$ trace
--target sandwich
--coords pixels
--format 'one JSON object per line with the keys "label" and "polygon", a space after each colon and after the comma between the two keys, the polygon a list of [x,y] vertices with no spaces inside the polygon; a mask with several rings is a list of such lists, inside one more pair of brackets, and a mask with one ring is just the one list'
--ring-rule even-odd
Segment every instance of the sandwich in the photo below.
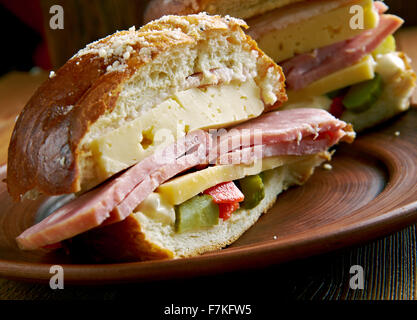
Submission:
{"label": "sandwich", "polygon": [[323,110],[307,108],[278,111],[287,98],[282,69],[257,47],[256,42],[242,30],[248,27],[242,19],[201,14],[184,16],[166,16],[149,23],[137,30],[133,27],[92,43],[77,53],[41,86],[27,104],[17,120],[9,146],[7,173],[8,192],[17,201],[40,196],[73,195],[69,201],[43,220],[23,231],[16,239],[20,248],[27,250],[47,250],[63,247],[71,253],[96,261],[131,261],[187,257],[222,248],[236,240],[274,204],[278,194],[291,186],[303,184],[318,166],[331,158],[330,148],[341,141],[351,142],[356,136],[351,126]]}
{"label": "sandwich", "polygon": [[188,14],[205,11],[211,14],[227,14],[246,19],[249,26],[248,34],[258,42],[259,47],[283,68],[286,79],[288,100],[282,108],[287,109],[310,107],[324,109],[339,118],[352,124],[356,132],[372,127],[408,109],[410,105],[410,98],[415,87],[416,76],[405,53],[397,51],[393,34],[403,23],[402,19],[394,15],[387,14],[388,7],[382,1],[364,0],[279,0],[265,1],[253,0],[245,1],[231,0],[187,1],[172,1],[154,0],[149,3],[144,19],[148,21],[165,14]]}

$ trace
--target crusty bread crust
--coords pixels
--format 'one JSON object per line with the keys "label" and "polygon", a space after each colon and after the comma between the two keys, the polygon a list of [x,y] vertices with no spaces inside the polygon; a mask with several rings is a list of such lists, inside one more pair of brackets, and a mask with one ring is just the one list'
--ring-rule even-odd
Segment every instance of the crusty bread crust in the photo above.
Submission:
{"label": "crusty bread crust", "polygon": [[200,12],[207,12],[208,14],[231,15],[238,18],[245,19],[259,15],[271,10],[285,6],[294,3],[299,2],[304,0],[184,0],[154,0],[149,3],[144,15],[144,21],[147,22],[154,20],[164,15],[183,15],[194,14]]}
{"label": "crusty bread crust", "polygon": [[110,225],[95,229],[75,237],[64,242],[64,245],[75,259],[79,259],[84,262],[89,261],[99,262],[110,261],[121,261],[125,262],[134,261],[154,260],[159,259],[169,259],[174,257],[172,252],[153,243],[146,239],[146,235],[142,232],[140,223],[132,214],[123,221]]}
{"label": "crusty bread crust", "polygon": [[138,30],[121,31],[91,44],[74,56],[37,90],[25,107],[17,120],[11,139],[8,152],[7,183],[9,194],[17,201],[28,192],[52,195],[77,192],[81,191],[80,154],[80,143],[94,124],[101,117],[112,112],[116,106],[124,85],[130,78],[155,60],[158,56],[182,47],[196,47],[203,34],[219,32],[239,32],[251,52],[257,52],[258,77],[267,76],[271,69],[279,82],[273,87],[277,100],[276,107],[286,100],[284,84],[285,79],[281,69],[257,47],[256,43],[240,29],[247,27],[243,20],[201,14],[192,16],[179,17],[171,16],[149,24]]}

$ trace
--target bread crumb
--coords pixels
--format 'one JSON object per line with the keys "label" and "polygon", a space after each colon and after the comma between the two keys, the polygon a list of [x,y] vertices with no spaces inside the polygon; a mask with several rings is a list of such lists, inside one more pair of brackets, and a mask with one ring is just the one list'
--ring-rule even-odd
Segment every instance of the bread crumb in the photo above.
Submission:
{"label": "bread crumb", "polygon": [[327,170],[332,170],[332,165],[327,163],[326,162],[323,166],[324,169]]}
{"label": "bread crumb", "polygon": [[399,135],[400,137],[400,131],[395,131],[394,135],[398,137]]}
{"label": "bread crumb", "polygon": [[130,52],[126,51],[125,53],[124,51],[123,58],[125,60],[129,59],[130,55]]}
{"label": "bread crumb", "polygon": [[104,48],[100,48],[98,51],[99,56],[103,58],[107,57],[107,52]]}
{"label": "bread crumb", "polygon": [[51,78],[55,77],[56,73],[54,71],[50,71],[49,78]]}

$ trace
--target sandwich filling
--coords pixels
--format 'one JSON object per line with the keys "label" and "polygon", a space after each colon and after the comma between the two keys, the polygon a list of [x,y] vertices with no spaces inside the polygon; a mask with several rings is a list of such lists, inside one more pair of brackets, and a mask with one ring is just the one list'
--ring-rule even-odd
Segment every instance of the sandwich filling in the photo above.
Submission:
{"label": "sandwich filling", "polygon": [[[379,22],[379,17],[378,12],[374,6],[373,0],[315,0],[313,1],[304,1],[273,10],[261,16],[255,17],[247,21],[250,28],[248,32],[258,43],[261,48],[272,58],[276,61],[279,62],[289,59],[298,54],[306,53],[318,48],[324,47],[344,40],[352,38],[367,30],[375,28]],[[355,5],[361,7],[363,11],[363,24],[358,28],[352,28],[350,23],[352,18],[351,7]]]}
{"label": "sandwich filling", "polygon": [[[415,86],[416,77],[409,64],[408,58],[402,52],[397,52],[393,33],[401,27],[403,20],[393,15],[386,14],[388,7],[380,1],[345,1],[341,0],[323,1],[318,0],[297,3],[253,19],[248,23],[252,26],[250,32],[259,42],[261,47],[279,62],[283,68],[286,78],[288,100],[282,108],[286,109],[312,107],[326,110],[339,118],[352,124],[356,131],[361,131],[404,111],[409,107],[409,100]],[[350,23],[353,16],[351,10],[353,5],[359,5],[363,11],[363,28],[352,28]]]}
{"label": "sandwich filling", "polygon": [[[201,198],[200,194],[207,192],[207,196],[214,196],[206,190],[226,182],[236,181],[241,188],[243,196],[234,197],[225,196],[229,199],[227,208],[222,208],[222,216],[226,216],[237,209],[240,202],[257,203],[256,198],[261,199],[262,187],[262,178],[258,177],[253,181],[245,181],[246,178],[300,159],[304,156],[319,154],[340,141],[353,141],[354,134],[349,126],[324,111],[312,109],[299,109],[293,110],[271,112],[217,134],[199,130],[192,131],[183,138],[148,157],[94,189],[84,194],[60,208],[47,218],[23,232],[16,240],[23,249],[34,249],[53,244],[72,237],[96,227],[114,223],[124,220],[144,202],[154,192],[158,193],[162,202],[178,207],[174,224],[177,231],[188,230],[180,222],[190,215],[194,206],[199,208],[197,216],[207,212],[208,220],[217,221],[220,214],[218,205],[225,202],[212,203],[206,196]],[[184,207],[188,200],[196,203]],[[184,174],[173,180],[169,180],[182,173]],[[191,169],[198,170],[183,175]],[[217,219],[212,220],[214,211],[214,216],[218,213]],[[248,200],[255,195],[255,200]],[[211,190],[216,194],[218,190]],[[236,194],[236,188],[232,188]]]}
{"label": "sandwich filling", "polygon": [[118,172],[134,164],[155,152],[157,148],[160,148],[172,143],[189,132],[199,129],[218,128],[224,128],[232,125],[258,116],[264,112],[265,105],[261,96],[261,88],[251,79],[243,83],[234,81],[227,84],[192,88],[175,94],[136,119],[93,140],[90,144],[95,165],[95,176],[104,180]]}

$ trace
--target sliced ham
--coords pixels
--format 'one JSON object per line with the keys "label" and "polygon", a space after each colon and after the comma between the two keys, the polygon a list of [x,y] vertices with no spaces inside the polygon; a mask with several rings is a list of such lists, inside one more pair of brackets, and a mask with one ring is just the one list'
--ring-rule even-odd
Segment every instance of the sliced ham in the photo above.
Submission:
{"label": "sliced ham", "polygon": [[122,220],[132,213],[133,210],[153,191],[164,182],[178,174],[188,169],[205,163],[207,158],[206,152],[207,148],[202,149],[204,152],[192,152],[175,161],[174,163],[165,165],[150,175],[138,185],[127,195],[125,199],[116,206],[114,208],[111,212],[111,222]]}
{"label": "sliced ham", "polygon": [[[116,222],[126,218],[128,214],[113,210],[133,192],[140,199],[144,199],[161,183],[178,174],[195,166],[199,160],[203,164],[206,160],[206,156],[201,156],[201,146],[208,145],[208,133],[199,130],[189,134],[185,138],[145,159],[136,165],[94,189],[84,194],[60,208],[47,218],[23,232],[17,239],[19,246],[25,249],[33,249],[41,247],[67,239],[105,223]],[[188,161],[193,155],[196,160]],[[156,180],[160,183],[148,183]],[[187,161],[178,160],[185,157]],[[205,153],[207,148],[203,148]]]}
{"label": "sliced ham", "polygon": [[319,109],[305,109],[298,109],[279,111],[267,113],[251,121],[241,124],[226,132],[215,137],[212,148],[209,153],[209,158],[211,163],[229,164],[242,162],[247,163],[252,161],[257,158],[284,155],[301,155],[312,154],[324,151],[341,140],[352,141],[354,137],[354,134],[346,123],[337,119],[327,112]]}
{"label": "sliced ham", "polygon": [[[325,111],[317,109],[295,109],[283,111],[272,112],[237,126],[231,130],[215,136],[199,130],[189,134],[185,138],[147,158],[98,187],[82,195],[59,209],[47,218],[23,232],[17,239],[19,246],[24,249],[34,249],[54,244],[96,227],[123,220],[152,192],[162,183],[182,172],[194,167],[207,164],[211,160],[215,164],[224,159],[228,159],[236,153],[249,154],[253,153],[255,157],[249,157],[247,161],[252,161],[259,158],[282,154],[304,155],[323,151],[339,141],[353,139],[354,135],[350,127],[343,122],[335,118]],[[240,141],[236,144],[230,143],[236,139]],[[259,149],[262,153],[253,152]],[[242,157],[240,164],[245,161]]]}
{"label": "sliced ham", "polygon": [[386,12],[389,8],[386,4],[381,1],[375,1],[373,5],[374,5],[374,7],[379,14],[382,14]]}
{"label": "sliced ham", "polygon": [[388,36],[394,33],[403,23],[402,19],[393,15],[384,14],[380,16],[379,24],[376,28],[368,30],[353,38],[332,45],[317,49],[311,53],[301,54],[282,63],[281,64],[286,76],[286,83],[289,89],[296,90],[303,89],[313,82],[327,75],[352,65],[358,62],[364,57],[369,54]]}

